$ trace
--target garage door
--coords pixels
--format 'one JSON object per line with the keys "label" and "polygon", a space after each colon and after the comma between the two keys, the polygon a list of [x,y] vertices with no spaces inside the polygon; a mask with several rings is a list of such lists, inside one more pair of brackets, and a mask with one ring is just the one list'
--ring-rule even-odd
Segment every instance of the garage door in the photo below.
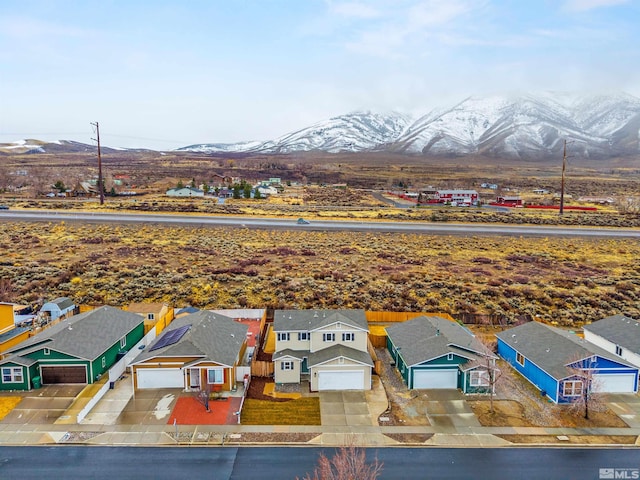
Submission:
{"label": "garage door", "polygon": [[600,392],[611,393],[634,393],[635,381],[635,374],[602,374],[598,375],[594,375],[594,389]]}
{"label": "garage door", "polygon": [[87,374],[85,366],[42,366],[41,368],[42,384],[87,384]]}
{"label": "garage door", "polygon": [[364,371],[320,371],[318,374],[318,391],[333,390],[364,390]]}
{"label": "garage door", "polygon": [[182,370],[177,368],[173,369],[137,369],[137,388],[141,389],[160,388],[184,388],[184,380]]}
{"label": "garage door", "polygon": [[457,370],[415,370],[413,377],[413,389],[457,389],[457,379],[458,375]]}

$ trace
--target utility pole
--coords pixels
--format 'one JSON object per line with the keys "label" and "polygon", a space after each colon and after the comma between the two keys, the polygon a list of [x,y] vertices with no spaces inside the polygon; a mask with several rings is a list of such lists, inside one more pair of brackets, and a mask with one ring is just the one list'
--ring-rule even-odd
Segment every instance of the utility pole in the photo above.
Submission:
{"label": "utility pole", "polygon": [[91,123],[96,129],[97,152],[98,158],[98,185],[99,193],[100,205],[104,205],[104,193],[102,173],[101,150],[100,144],[99,123],[95,122],[96,123]]}
{"label": "utility pole", "polygon": [[567,142],[565,138],[564,143],[562,168],[561,189],[559,215],[563,215],[564,211],[564,202],[565,180],[566,159],[567,157]]}

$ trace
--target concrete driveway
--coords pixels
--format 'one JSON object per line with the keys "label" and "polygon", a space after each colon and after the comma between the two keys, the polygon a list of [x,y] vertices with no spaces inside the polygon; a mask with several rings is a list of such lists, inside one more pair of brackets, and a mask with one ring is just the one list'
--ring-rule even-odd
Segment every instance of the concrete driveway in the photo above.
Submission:
{"label": "concrete driveway", "polygon": [[23,398],[21,402],[6,416],[2,419],[1,423],[6,424],[54,424],[66,411],[73,402],[78,394],[82,391],[85,385],[48,385],[39,389],[35,389],[27,392],[21,392],[17,394]]}
{"label": "concrete driveway", "polygon": [[372,389],[365,391],[341,391],[319,392],[321,419],[321,425],[326,426],[378,426],[378,417],[388,408],[388,401],[385,390],[378,376],[374,375],[372,379]]}
{"label": "concrete driveway", "polygon": [[426,395],[426,404],[427,416],[432,426],[441,432],[448,433],[454,433],[462,429],[470,427],[481,427],[480,423],[467,402],[464,395],[458,390],[439,389],[437,390],[425,390],[421,391]]}
{"label": "concrete driveway", "polygon": [[605,401],[610,409],[622,419],[629,427],[636,428],[640,428],[640,396],[635,394],[606,394]]}

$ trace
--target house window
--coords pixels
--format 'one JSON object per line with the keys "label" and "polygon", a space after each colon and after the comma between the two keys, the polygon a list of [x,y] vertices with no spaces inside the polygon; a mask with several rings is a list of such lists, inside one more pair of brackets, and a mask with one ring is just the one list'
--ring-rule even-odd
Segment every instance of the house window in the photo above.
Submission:
{"label": "house window", "polygon": [[280,341],[289,341],[290,339],[290,333],[288,332],[279,332],[277,335],[277,340]]}
{"label": "house window", "polygon": [[485,370],[476,370],[470,372],[470,386],[489,386],[490,382],[489,381],[489,372]]}
{"label": "house window", "polygon": [[342,336],[342,341],[354,341],[355,339],[355,334],[352,332],[348,332],[350,333],[343,333]]}
{"label": "house window", "polygon": [[309,333],[307,332],[299,332],[298,335],[298,340],[301,341],[308,341],[309,339]]}
{"label": "house window", "polygon": [[155,314],[153,313],[148,313],[147,315],[147,319],[152,321],[155,320]]}
{"label": "house window", "polygon": [[126,346],[126,337],[123,337],[120,341],[120,348],[125,348]]}
{"label": "house window", "polygon": [[563,396],[566,397],[581,396],[583,389],[583,382],[580,380],[574,380],[572,381],[565,381],[563,385]]}
{"label": "house window", "polygon": [[622,356],[622,347],[621,347],[617,345],[615,351],[616,355],[621,356]]}
{"label": "house window", "polygon": [[281,364],[281,370],[293,370],[294,368],[294,366],[293,361],[282,361]]}
{"label": "house window", "polygon": [[44,348],[43,353],[45,355],[50,355],[50,349],[48,348]]}
{"label": "house window", "polygon": [[453,360],[453,353],[448,353],[447,356],[447,360],[449,361]]}
{"label": "house window", "polygon": [[326,342],[334,342],[335,340],[335,333],[324,333],[323,336],[323,341]]}
{"label": "house window", "polygon": [[209,384],[220,384],[224,383],[224,379],[223,370],[221,369],[208,369],[207,372],[207,380]]}
{"label": "house window", "polygon": [[522,366],[524,366],[525,360],[524,356],[520,353],[517,353],[516,356],[516,362]]}
{"label": "house window", "polygon": [[21,367],[3,367],[2,370],[2,379],[3,383],[23,383],[24,379],[23,375],[23,371]]}
{"label": "house window", "polygon": [[102,357],[101,364],[102,364],[102,368],[105,368],[106,366],[106,358],[104,357]]}

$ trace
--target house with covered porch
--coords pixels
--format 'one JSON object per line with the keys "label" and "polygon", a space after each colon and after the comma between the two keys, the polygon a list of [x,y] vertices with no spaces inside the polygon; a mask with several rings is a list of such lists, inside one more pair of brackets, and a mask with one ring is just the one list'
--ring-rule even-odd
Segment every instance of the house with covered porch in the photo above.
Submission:
{"label": "house with covered porch", "polygon": [[248,327],[226,316],[209,311],[202,310],[175,319],[131,364],[134,388],[139,389],[172,388],[180,388],[187,391],[207,388],[213,391],[229,391],[236,387],[236,370],[243,360],[247,346],[247,335]]}

